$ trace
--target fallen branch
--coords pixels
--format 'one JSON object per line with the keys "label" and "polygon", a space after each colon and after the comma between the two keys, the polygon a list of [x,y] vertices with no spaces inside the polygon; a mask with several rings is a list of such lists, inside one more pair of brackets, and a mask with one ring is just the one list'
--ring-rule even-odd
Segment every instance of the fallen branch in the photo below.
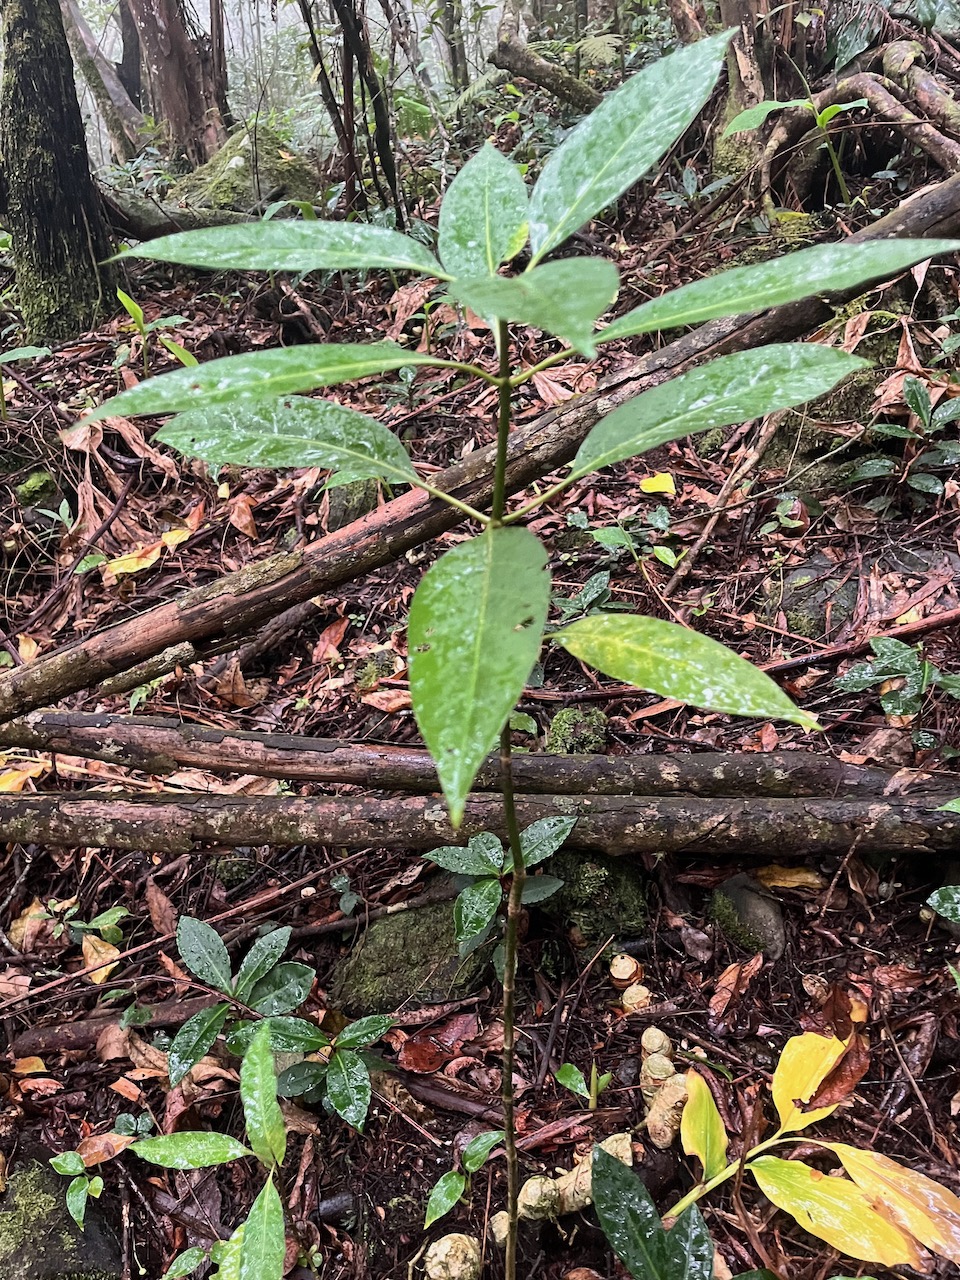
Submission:
{"label": "fallen branch", "polygon": [[537,55],[526,45],[520,34],[520,0],[509,0],[504,6],[497,33],[497,43],[487,60],[495,67],[508,71],[511,75],[524,78],[545,89],[561,100],[586,113],[596,108],[602,100],[602,95],[564,68]]}
{"label": "fallen branch", "polygon": [[[480,795],[470,799],[461,831],[451,830],[444,804],[436,797],[383,798],[269,797],[199,794],[149,796],[87,791],[83,793],[5,796],[0,811],[0,840],[77,847],[99,847],[182,854],[205,844],[286,847],[317,844],[359,849],[377,847],[424,849],[461,842],[484,830],[506,837],[499,797]],[[718,856],[750,853],[779,857],[846,853],[855,842],[859,852],[943,854],[960,852],[960,814],[940,811],[928,804],[865,800],[726,799],[722,801],[673,797],[543,795],[518,797],[517,813],[522,827],[549,815],[576,816],[578,820],[568,843],[574,848],[616,855],[681,852]]]}
{"label": "fallen branch", "polygon": [[[256,563],[0,676],[0,723],[108,679],[176,645],[188,643],[199,660],[205,646],[231,636],[246,637],[289,608],[372,571],[458,524],[460,515],[447,505],[413,490],[390,501],[375,512],[295,552],[280,553]],[[814,298],[767,311],[755,317],[714,321],[639,359],[630,370],[608,377],[597,391],[549,412],[512,436],[507,478],[508,492],[513,493],[570,461],[590,427],[622,402],[710,357],[801,336],[832,315],[832,307],[823,299]],[[960,232],[960,178],[959,174],[911,200],[852,238],[849,242],[909,236],[944,236]],[[493,449],[490,445],[433,477],[432,483],[474,506],[484,506],[490,495]]]}
{"label": "fallen branch", "polygon": [[[427,752],[402,746],[384,746],[294,735],[232,731],[180,723],[172,719],[83,713],[35,712],[0,729],[0,747],[62,753],[97,759],[160,776],[184,768],[332,784],[353,784],[383,791],[436,792],[439,787],[434,766]],[[879,768],[850,765],[828,756],[802,752],[748,753],[705,753],[633,756],[518,754],[513,763],[514,787],[521,793],[801,797],[806,796],[883,796],[896,793],[953,795],[957,788],[951,781],[905,770],[895,775]],[[499,763],[492,756],[476,779],[475,791],[499,790]]]}

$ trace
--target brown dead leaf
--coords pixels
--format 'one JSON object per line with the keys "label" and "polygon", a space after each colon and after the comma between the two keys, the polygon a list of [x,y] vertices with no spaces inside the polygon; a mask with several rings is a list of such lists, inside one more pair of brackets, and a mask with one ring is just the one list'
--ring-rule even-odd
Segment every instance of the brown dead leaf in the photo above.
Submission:
{"label": "brown dead leaf", "polygon": [[132,1104],[139,1105],[143,1103],[143,1092],[137,1084],[126,1076],[122,1076],[108,1087]]}
{"label": "brown dead leaf", "polygon": [[177,916],[171,901],[156,883],[155,879],[151,876],[147,880],[145,892],[145,899],[152,924],[157,934],[162,936],[175,932],[177,925]]}
{"label": "brown dead leaf", "polygon": [[107,1133],[99,1135],[89,1134],[77,1144],[76,1151],[82,1156],[85,1167],[89,1167],[100,1164],[113,1158],[129,1146],[136,1140],[134,1136],[115,1133]]}
{"label": "brown dead leaf", "polygon": [[149,462],[163,474],[167,480],[176,481],[179,475],[177,465],[172,457],[162,454],[147,442],[138,426],[127,418],[113,417],[105,420],[107,425],[121,436],[135,455]]}
{"label": "brown dead leaf", "polygon": [[89,453],[96,451],[102,443],[103,433],[103,424],[99,422],[95,423],[80,421],[74,426],[64,430],[59,433],[61,440],[68,449],[81,452]]}
{"label": "brown dead leaf", "polygon": [[15,949],[23,953],[28,953],[34,950],[39,936],[46,928],[49,918],[47,911],[40,899],[36,897],[32,901],[8,927],[7,934],[9,940]]}
{"label": "brown dead leaf", "polygon": [[258,534],[253,515],[254,504],[249,496],[245,494],[241,494],[230,500],[228,504],[228,522],[240,532],[252,539],[256,539]]}
{"label": "brown dead leaf", "polygon": [[47,1069],[42,1059],[36,1056],[21,1058],[14,1059],[12,1070],[14,1075],[19,1077],[32,1075],[45,1072]]}
{"label": "brown dead leaf", "polygon": [[716,981],[714,994],[709,1001],[710,1012],[714,1019],[721,1019],[733,1002],[744,994],[750,983],[763,966],[763,953],[757,953],[748,961],[734,963],[728,966]]}
{"label": "brown dead leaf", "polygon": [[436,279],[417,279],[399,288],[393,295],[389,304],[395,309],[395,317],[393,323],[387,331],[386,337],[395,342],[399,340],[403,330],[410,318],[418,312],[436,284]]}
{"label": "brown dead leaf", "polygon": [[915,991],[929,981],[929,975],[920,970],[913,969],[903,964],[879,965],[872,970],[871,977],[876,984],[889,990],[899,992]]}
{"label": "brown dead leaf", "polygon": [[118,959],[121,953],[117,947],[91,932],[84,932],[81,945],[85,968],[95,964],[101,966],[86,976],[90,982],[98,985],[103,983],[117,967]]}
{"label": "brown dead leaf", "polygon": [[824,1079],[815,1093],[803,1107],[804,1112],[824,1107],[833,1106],[849,1097],[870,1067],[869,1040],[865,1034],[856,1033],[849,1036],[844,1054]]}
{"label": "brown dead leaf", "polygon": [[363,696],[361,702],[386,714],[393,714],[411,708],[412,703],[409,691],[397,689],[382,689]]}
{"label": "brown dead leaf", "polygon": [[315,644],[312,652],[311,659],[314,664],[339,662],[341,657],[339,647],[350,625],[349,618],[342,617],[334,620],[322,631]]}
{"label": "brown dead leaf", "polygon": [[49,762],[41,761],[32,761],[28,762],[22,762],[16,767],[0,770],[0,793],[12,793],[21,792],[28,781],[40,776],[50,768]]}
{"label": "brown dead leaf", "polygon": [[804,888],[817,890],[824,887],[824,880],[819,874],[807,867],[785,867],[778,864],[771,864],[753,871],[753,877],[768,888],[782,888],[789,889]]}
{"label": "brown dead leaf", "polygon": [[23,996],[29,991],[31,984],[30,976],[19,971],[12,967],[8,966],[0,973],[0,997],[7,999],[16,999]]}

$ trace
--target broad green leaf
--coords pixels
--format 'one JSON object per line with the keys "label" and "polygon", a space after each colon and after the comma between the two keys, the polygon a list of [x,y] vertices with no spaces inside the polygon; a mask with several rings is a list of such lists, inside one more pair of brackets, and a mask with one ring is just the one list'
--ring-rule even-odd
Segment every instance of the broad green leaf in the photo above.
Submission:
{"label": "broad green leaf", "polygon": [[74,1177],[68,1186],[65,1194],[66,1206],[70,1215],[82,1231],[83,1229],[86,1209],[90,1188],[90,1180],[86,1175]]}
{"label": "broad green leaf", "polygon": [[286,1152],[286,1131],[284,1119],[277,1100],[277,1081],[268,1023],[261,1023],[241,1063],[240,1078],[240,1091],[249,1145],[262,1164],[268,1169],[281,1166]]}
{"label": "broad green leaf", "polygon": [[316,977],[315,971],[306,965],[294,962],[279,963],[254,986],[247,1003],[257,1012],[266,1017],[288,1013],[297,1008],[305,1001],[310,992]]}
{"label": "broad green leaf", "polygon": [[199,1247],[193,1247],[187,1249],[176,1257],[169,1268],[163,1274],[160,1280],[178,1280],[189,1275],[207,1260],[207,1251]]}
{"label": "broad green leaf", "polygon": [[255,985],[259,981],[269,972],[280,959],[288,944],[291,933],[290,927],[280,927],[257,939],[246,954],[238,971],[235,984],[235,994],[239,1000],[244,1000]]}
{"label": "broad green leaf", "polygon": [[335,1041],[337,1049],[350,1048],[362,1048],[382,1038],[393,1025],[394,1019],[388,1015],[370,1015],[351,1023],[338,1034]]}
{"label": "broad green leaf", "polygon": [[286,1246],[283,1206],[271,1176],[267,1181],[252,1206],[245,1222],[239,1257],[238,1280],[283,1280]]}
{"label": "broad green leaf", "polygon": [[331,401],[295,396],[247,404],[204,406],[175,416],[154,438],[184,454],[213,462],[255,467],[298,468],[317,467],[349,472],[353,479],[385,479],[395,483],[414,483],[417,477],[403,444],[384,426],[371,417]]}
{"label": "broad green leaf", "polygon": [[659,1215],[644,1184],[636,1174],[600,1147],[593,1148],[592,1175],[592,1192],[600,1224],[613,1251],[636,1280],[671,1280],[666,1268],[667,1250],[666,1234]]}
{"label": "broad green leaf", "polygon": [[[316,1024],[305,1019],[283,1016],[275,1016],[265,1019],[270,1029],[271,1048],[278,1053],[309,1053],[329,1045],[332,1041]],[[261,1022],[239,1022],[232,1027],[226,1039],[226,1046],[229,1052],[239,1057],[245,1054]]]}
{"label": "broad green leaf", "polygon": [[462,1165],[469,1175],[478,1171],[486,1161],[494,1147],[503,1141],[505,1134],[503,1130],[495,1130],[476,1135],[465,1147],[462,1154]]}
{"label": "broad green leaf", "polygon": [[797,99],[782,101],[766,100],[737,114],[725,128],[723,136],[728,136],[734,133],[749,131],[758,128],[767,118],[771,113],[797,107],[805,107],[813,113],[813,109],[808,99]]}
{"label": "broad green leaf", "polygon": [[640,394],[599,421],[584,440],[571,466],[576,478],[692,433],[747,421],[781,409],[791,408],[828,392],[849,374],[868,367],[868,362],[831,348],[808,344],[777,344],[725,356]]}
{"label": "broad green leaf", "polygon": [[825,128],[835,117],[841,113],[859,109],[869,105],[868,100],[862,98],[842,103],[831,103],[816,115],[816,122],[819,128]]}
{"label": "broad green leaf", "polygon": [[317,344],[257,351],[210,361],[196,367],[183,368],[149,379],[105,402],[83,422],[91,422],[117,415],[184,413],[201,405],[235,405],[260,401],[416,365],[450,365],[446,362],[387,341],[368,344]]}
{"label": "broad green leaf", "polygon": [[51,355],[52,351],[50,347],[30,346],[25,346],[0,352],[0,363],[11,363],[23,359],[36,358]]}
{"label": "broad green leaf", "polygon": [[946,802],[940,806],[938,806],[938,811],[960,813],[960,797],[957,797]]}
{"label": "broad green leaf", "polygon": [[214,1242],[210,1250],[211,1262],[217,1265],[217,1271],[213,1273],[211,1280],[238,1280],[244,1225],[240,1224],[228,1240],[219,1240]]}
{"label": "broad green leaf", "polygon": [[820,1144],[838,1156],[848,1174],[879,1211],[933,1252],[960,1266],[960,1198],[937,1182],[914,1170],[873,1151],[856,1148],[842,1143],[825,1142]]}
{"label": "broad green leaf", "polygon": [[550,582],[543,545],[528,530],[508,527],[490,530],[444,554],[427,572],[414,595],[409,617],[408,640],[411,697],[419,729],[435,763],[454,828],[461,823],[466,799],[478,769],[495,744],[538,657],[549,604]]}
{"label": "broad green leaf", "polygon": [[604,99],[549,156],[531,196],[529,212],[530,236],[534,264],[617,198],[653,167],[693,122],[710,95],[721,68],[729,32],[699,41],[649,65]]}
{"label": "broad green leaf", "polygon": [[591,1094],[583,1073],[574,1064],[564,1063],[555,1074],[555,1078],[558,1083],[572,1092],[589,1100]]}
{"label": "broad green leaf", "polygon": [[521,900],[523,904],[532,904],[542,901],[558,892],[563,886],[565,882],[561,879],[548,875],[538,875],[526,879],[522,891]]}
{"label": "broad green leaf", "polygon": [[500,264],[514,255],[522,247],[527,219],[528,194],[519,168],[491,144],[485,143],[458,173],[444,196],[440,211],[438,250],[444,266],[453,278],[495,274]]}
{"label": "broad green leaf", "polygon": [[336,1112],[350,1125],[362,1132],[369,1106],[371,1095],[371,1088],[368,1068],[358,1054],[350,1050],[338,1050],[332,1056],[328,1065],[326,1080],[327,1095]]}
{"label": "broad green leaf", "polygon": [[665,697],[728,714],[786,719],[811,730],[818,726],[815,718],[795,706],[770,677],[720,643],[677,624],[650,617],[619,614],[597,614],[573,622],[554,635],[553,640],[575,656],[609,676]]}
{"label": "broad green leaf", "polygon": [[693,1068],[686,1072],[688,1100],[682,1112],[680,1136],[684,1152],[688,1155],[694,1155],[700,1160],[703,1170],[703,1181],[708,1181],[725,1169],[728,1138],[723,1122],[711,1092],[703,1077]]}
{"label": "broad green leaf", "polygon": [[813,247],[751,265],[726,270],[671,291],[640,306],[611,323],[597,338],[602,342],[633,335],[698,324],[713,318],[753,313],[826,292],[846,290],[888,276],[934,256],[960,251],[960,240],[887,240],[854,244],[843,243]]}
{"label": "broad green leaf", "polygon": [[175,1086],[181,1082],[196,1063],[200,1061],[213,1044],[222,1029],[231,1008],[229,1004],[221,1003],[194,1015],[178,1030],[168,1052],[168,1072],[171,1085]]}
{"label": "broad green leaf", "polygon": [[768,1199],[795,1218],[800,1225],[847,1256],[892,1267],[907,1265],[921,1269],[923,1265],[916,1243],[872,1206],[870,1197],[847,1179],[831,1177],[799,1160],[789,1161],[764,1154],[746,1165]]}
{"label": "broad green leaf", "polygon": [[195,918],[182,916],[179,921],[176,935],[179,954],[189,970],[202,981],[227,994],[232,994],[232,979],[230,959],[220,936],[211,926]]}
{"label": "broad green leaf", "polygon": [[351,222],[272,220],[264,222],[218,227],[160,237],[127,251],[124,255],[178,263],[218,271],[276,271],[304,273],[316,270],[382,269],[420,272],[446,278],[438,262],[424,245],[395,230]]}
{"label": "broad green leaf", "polygon": [[838,1063],[846,1050],[846,1043],[835,1037],[827,1037],[810,1031],[787,1041],[776,1067],[771,1087],[773,1098],[781,1123],[780,1132],[798,1131],[830,1115],[838,1104],[805,1111],[801,1108],[817,1091],[824,1080]]}
{"label": "broad green leaf", "polygon": [[57,1172],[66,1176],[76,1176],[84,1173],[86,1167],[82,1156],[78,1151],[65,1151],[50,1159],[51,1167]]}
{"label": "broad green leaf", "polygon": [[116,291],[116,296],[132,320],[135,326],[139,331],[143,332],[145,319],[143,310],[139,304],[119,287]]}
{"label": "broad green leaf", "polygon": [[481,878],[466,887],[457,898],[454,905],[455,936],[458,943],[464,944],[483,932],[494,918],[502,900],[503,890],[499,879],[491,878]]}
{"label": "broad green leaf", "polygon": [[671,1280],[714,1280],[714,1244],[702,1216],[696,1205],[692,1205],[685,1210],[667,1233],[666,1240],[666,1259],[665,1276]]}
{"label": "broad green leaf", "polygon": [[133,1144],[130,1149],[142,1158],[161,1167],[181,1170],[208,1167],[253,1155],[252,1151],[231,1137],[223,1133],[201,1131],[195,1132],[186,1131],[141,1140]]}
{"label": "broad green leaf", "polygon": [[445,869],[457,874],[488,876],[501,876],[504,860],[504,849],[499,839],[490,833],[480,833],[469,840],[467,847],[447,846],[436,849],[425,855],[426,859]]}
{"label": "broad green leaf", "polygon": [[427,1204],[424,1225],[425,1230],[435,1222],[448,1213],[460,1200],[466,1187],[466,1177],[451,1169],[439,1178],[432,1189]]}
{"label": "broad green leaf", "polygon": [[311,1060],[292,1064],[279,1074],[278,1081],[278,1095],[285,1098],[300,1096],[320,1086],[326,1078],[327,1063]]}
{"label": "broad green leaf", "polygon": [[529,325],[560,337],[578,350],[591,357],[595,354],[597,335],[594,330],[596,320],[606,311],[617,295],[619,278],[614,265],[601,258],[568,258],[542,265],[515,277],[491,276],[481,278],[456,280],[448,289],[451,295],[485,319],[501,319]]}
{"label": "broad green leaf", "polygon": [[529,868],[538,864],[555,853],[559,849],[570,834],[577,821],[576,817],[571,818],[554,815],[534,822],[521,833],[520,843],[525,867]]}

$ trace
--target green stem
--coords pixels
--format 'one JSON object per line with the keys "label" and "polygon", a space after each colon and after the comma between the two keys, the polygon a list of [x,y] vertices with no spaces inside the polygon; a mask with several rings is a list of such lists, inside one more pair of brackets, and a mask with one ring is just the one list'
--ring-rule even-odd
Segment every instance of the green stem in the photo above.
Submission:
{"label": "green stem", "polygon": [[774,1137],[760,1144],[748,1152],[742,1159],[731,1163],[712,1179],[696,1187],[680,1200],[669,1210],[663,1214],[664,1218],[676,1218],[689,1207],[705,1195],[732,1177],[743,1166],[760,1154],[776,1145],[794,1139],[784,1138],[779,1131]]}
{"label": "green stem", "polygon": [[515,1052],[515,987],[520,919],[522,908],[522,896],[526,875],[514,797],[511,762],[511,731],[508,722],[500,733],[500,787],[503,801],[505,821],[512,858],[513,877],[509,893],[505,937],[502,993],[503,1037],[501,1093],[507,1169],[507,1203],[508,1225],[505,1253],[505,1280],[516,1280],[516,1263],[518,1228],[519,1169],[516,1143],[513,1079]]}
{"label": "green stem", "polygon": [[530,380],[536,373],[546,371],[576,354],[570,347],[565,349],[546,358],[533,366],[527,368],[511,379],[511,386],[515,388]]}
{"label": "green stem", "polygon": [[497,343],[499,359],[499,370],[496,382],[498,390],[497,446],[491,514],[494,525],[500,525],[503,520],[506,497],[506,470],[511,414],[511,395],[512,387],[510,374],[508,329],[506,321],[500,319],[497,323]]}
{"label": "green stem", "polygon": [[[415,485],[432,497],[444,502],[485,526],[491,523],[491,518],[445,491],[436,488],[418,479]],[[408,476],[403,479],[409,482]]]}
{"label": "green stem", "polygon": [[512,524],[525,517],[557,496],[567,489],[574,480],[581,477],[570,475],[552,486],[517,510],[512,512],[502,520],[504,524]]}
{"label": "green stem", "polygon": [[821,128],[829,156],[841,195],[841,201],[845,206],[849,206],[851,202],[850,193],[841,168],[836,150],[826,128]]}

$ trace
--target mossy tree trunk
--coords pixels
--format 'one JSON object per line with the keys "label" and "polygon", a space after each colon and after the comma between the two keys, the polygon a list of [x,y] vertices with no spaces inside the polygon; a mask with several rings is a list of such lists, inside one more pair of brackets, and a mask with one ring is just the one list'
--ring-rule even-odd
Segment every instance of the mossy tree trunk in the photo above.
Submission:
{"label": "mossy tree trunk", "polygon": [[0,0],[0,27],[4,60],[0,99],[0,211],[11,238],[20,304],[29,340],[43,342],[68,341],[92,326],[104,309],[104,298],[111,292],[112,271],[100,265],[110,254],[108,232],[91,174],[70,56],[58,0]]}

